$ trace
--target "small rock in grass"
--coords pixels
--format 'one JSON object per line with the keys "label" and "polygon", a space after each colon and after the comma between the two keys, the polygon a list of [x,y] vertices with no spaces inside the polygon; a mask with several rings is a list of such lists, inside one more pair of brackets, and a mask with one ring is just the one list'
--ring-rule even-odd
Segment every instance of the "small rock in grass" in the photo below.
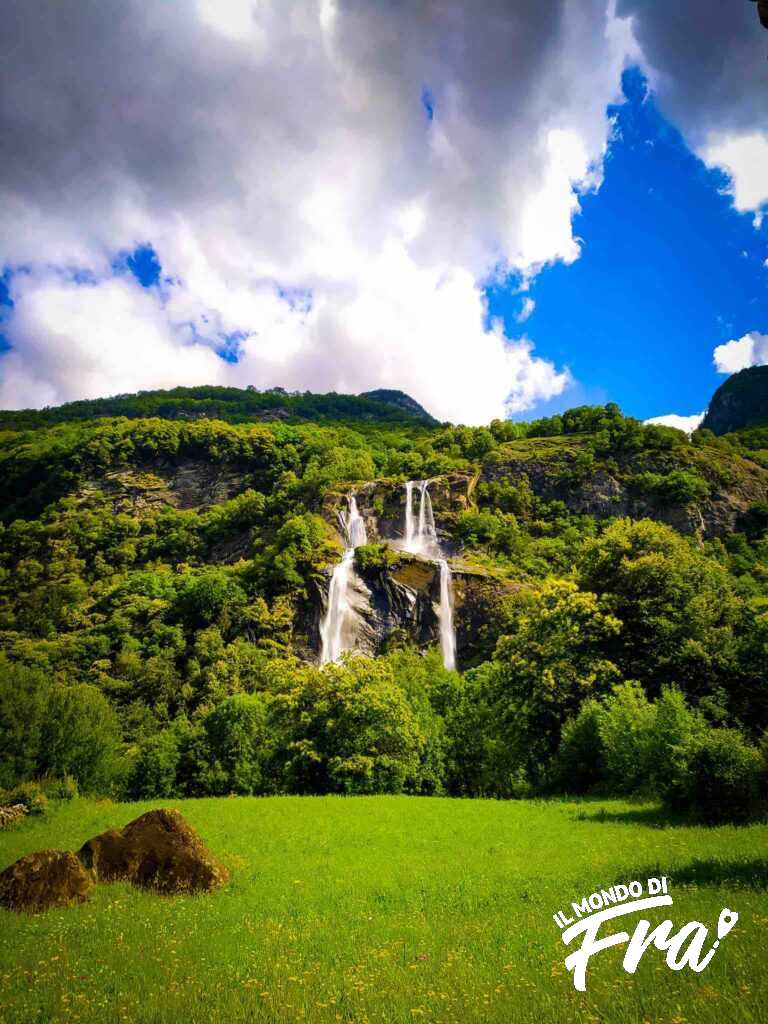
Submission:
{"label": "small rock in grass", "polygon": [[23,804],[19,803],[17,804],[0,806],[0,828],[4,828],[16,822],[21,820],[29,813],[28,808]]}
{"label": "small rock in grass", "polygon": [[0,905],[8,909],[35,913],[54,908],[68,907],[85,902],[90,896],[95,884],[95,873],[86,867],[74,853],[66,851],[44,850],[24,856],[0,873]]}

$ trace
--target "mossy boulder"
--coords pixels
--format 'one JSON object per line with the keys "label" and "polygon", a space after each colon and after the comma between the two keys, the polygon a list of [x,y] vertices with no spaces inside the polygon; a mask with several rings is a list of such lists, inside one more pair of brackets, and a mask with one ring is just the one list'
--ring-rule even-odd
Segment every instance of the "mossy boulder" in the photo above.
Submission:
{"label": "mossy boulder", "polygon": [[72,852],[48,849],[25,855],[0,873],[0,905],[8,909],[21,912],[38,913],[49,909],[70,907],[84,902],[90,897],[95,885],[95,872],[89,868]]}
{"label": "mossy boulder", "polygon": [[177,810],[160,809],[148,812],[120,829],[110,830],[91,839],[80,850],[78,856],[86,867],[93,870],[100,881],[126,880],[139,887],[167,894],[211,891],[221,887],[228,879],[228,872],[210,853],[195,830],[189,825]]}

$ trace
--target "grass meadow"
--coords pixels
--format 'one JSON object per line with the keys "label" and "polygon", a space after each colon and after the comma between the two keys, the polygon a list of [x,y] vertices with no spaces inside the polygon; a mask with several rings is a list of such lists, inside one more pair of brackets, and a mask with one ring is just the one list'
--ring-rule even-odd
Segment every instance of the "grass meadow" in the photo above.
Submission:
{"label": "grass meadow", "polygon": [[[674,1024],[766,1022],[768,1012],[768,825],[710,828],[669,825],[650,807],[616,801],[498,802],[395,797],[349,798],[217,798],[123,805],[76,800],[0,834],[0,868],[31,851],[47,847],[75,849],[95,832],[121,825],[153,806],[176,806],[233,872],[227,888],[212,896],[163,898],[133,890],[126,884],[100,885],[90,904],[31,917],[0,911],[0,1020],[4,1022],[183,1022],[187,1024],[236,1024],[240,1022],[529,1022],[668,1022]],[[655,924],[669,915],[677,926],[698,919],[714,930],[721,908],[737,910],[741,918],[703,974],[670,971],[658,950],[647,951],[634,977],[622,971],[623,946],[600,953],[590,962],[586,993],[577,993],[563,963],[566,951],[551,914],[609,883],[660,874],[670,876],[674,907],[647,915]]]}

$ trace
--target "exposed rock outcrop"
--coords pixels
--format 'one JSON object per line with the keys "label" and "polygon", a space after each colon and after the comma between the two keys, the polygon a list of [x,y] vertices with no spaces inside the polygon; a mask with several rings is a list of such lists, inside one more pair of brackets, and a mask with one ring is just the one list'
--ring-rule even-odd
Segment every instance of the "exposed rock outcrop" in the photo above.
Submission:
{"label": "exposed rock outcrop", "polygon": [[[512,458],[489,461],[483,466],[481,482],[506,481],[518,486],[526,480],[533,494],[546,501],[562,501],[571,512],[600,518],[615,517],[648,518],[667,524],[684,535],[699,534],[706,538],[722,536],[734,531],[752,504],[765,499],[768,494],[768,472],[747,460],[730,460],[740,468],[727,482],[711,478],[711,495],[688,506],[665,501],[650,494],[634,491],[627,483],[604,468],[597,468],[581,476],[567,472],[571,459],[567,456],[560,459],[534,458]],[[654,471],[666,468],[646,461],[641,469]],[[628,476],[632,467],[626,467]]]}
{"label": "exposed rock outcrop", "polygon": [[[602,465],[578,436],[534,439],[493,452],[477,473],[455,471],[430,480],[429,491],[439,545],[450,561],[453,578],[454,619],[458,664],[469,665],[481,655],[491,655],[494,618],[505,595],[518,588],[501,574],[493,575],[461,564],[457,526],[461,512],[473,508],[496,483],[518,488],[523,503],[525,491],[546,502],[562,502],[571,513],[604,519],[614,517],[649,518],[672,527],[680,533],[708,538],[723,536],[738,529],[752,506],[768,496],[768,472],[749,460],[732,455],[721,465],[719,451],[690,448],[672,458],[645,452],[620,456]],[[358,572],[350,588],[352,641],[344,644],[370,656],[382,653],[390,643],[404,640],[422,648],[439,642],[439,569],[435,562],[401,551],[404,530],[406,491],[401,482],[377,480],[358,485],[354,490],[357,506],[364,521],[369,544],[383,543],[400,552],[397,562]],[[709,487],[709,496],[688,504],[664,498],[661,487],[652,492],[645,478],[664,480],[672,470],[686,470]],[[299,611],[298,631],[308,638],[304,655],[312,658],[319,649],[319,622],[327,597],[327,582],[319,581],[308,605]],[[347,502],[346,493],[328,494],[323,514],[334,525]]]}
{"label": "exposed rock outcrop", "polygon": [[178,464],[157,460],[141,468],[118,469],[108,472],[102,477],[89,480],[80,493],[87,497],[89,493],[101,493],[111,500],[116,511],[139,514],[145,509],[165,506],[186,509],[206,507],[227,501],[243,491],[248,485],[247,475],[229,463],[190,459],[186,459]]}
{"label": "exposed rock outcrop", "polygon": [[[415,555],[401,553],[394,565],[356,574],[352,597],[357,617],[355,649],[369,656],[381,654],[393,643],[407,641],[422,649],[440,642],[437,608],[440,596],[440,572],[436,563]],[[503,598],[517,589],[519,585],[494,578],[477,569],[453,565],[454,621],[456,631],[456,652],[460,664],[472,659],[482,645],[484,632]],[[319,621],[328,591],[319,587],[314,600],[304,607],[299,629],[306,634],[311,648],[304,653],[308,658],[319,649]]]}
{"label": "exposed rock outcrop", "polygon": [[44,850],[24,856],[0,873],[0,906],[13,910],[35,913],[54,908],[70,907],[84,902],[90,897],[95,885],[95,874],[73,852],[54,850]]}
{"label": "exposed rock outcrop", "polygon": [[[396,542],[402,538],[405,513],[405,490],[403,485],[386,480],[374,480],[355,487],[355,494],[359,510],[365,521],[367,535],[370,543],[381,541]],[[477,478],[471,473],[457,471],[442,475],[431,480],[429,489],[436,530],[442,549],[452,554],[459,549],[453,534],[457,514],[471,506],[473,489]],[[346,495],[342,493],[331,493],[327,496],[323,512],[330,523],[336,524],[339,511],[346,506]]]}
{"label": "exposed rock outcrop", "polygon": [[161,809],[148,812],[123,827],[100,834],[85,843],[78,855],[83,864],[94,871],[99,881],[126,880],[139,887],[167,894],[211,891],[222,886],[228,879],[228,872],[210,853],[195,830],[191,828],[178,811]]}

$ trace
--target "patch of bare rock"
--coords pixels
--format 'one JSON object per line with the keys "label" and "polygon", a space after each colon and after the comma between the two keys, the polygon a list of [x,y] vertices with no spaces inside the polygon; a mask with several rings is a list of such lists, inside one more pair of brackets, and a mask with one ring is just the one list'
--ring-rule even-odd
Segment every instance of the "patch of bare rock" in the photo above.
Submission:
{"label": "patch of bare rock", "polygon": [[0,806],[0,828],[4,828],[24,818],[28,813],[27,807],[22,803],[17,804]]}

